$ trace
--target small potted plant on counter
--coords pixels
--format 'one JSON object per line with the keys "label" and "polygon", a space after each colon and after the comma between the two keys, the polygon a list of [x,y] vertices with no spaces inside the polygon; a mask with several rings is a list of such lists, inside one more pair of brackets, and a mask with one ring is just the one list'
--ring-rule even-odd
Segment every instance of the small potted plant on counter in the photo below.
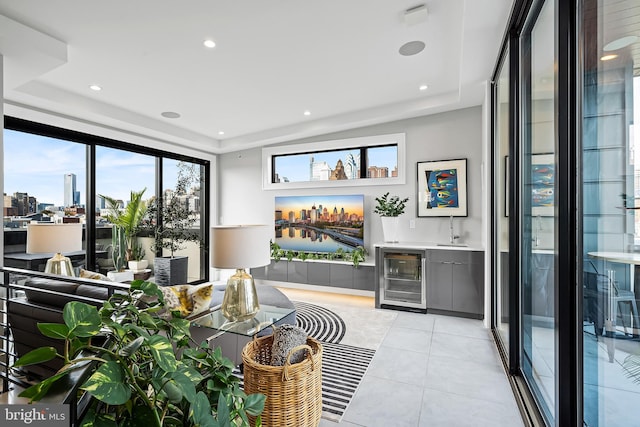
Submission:
{"label": "small potted plant on counter", "polygon": [[399,215],[403,214],[409,198],[400,199],[400,196],[393,196],[389,197],[389,191],[382,196],[375,198],[377,204],[374,209],[374,212],[380,215],[383,229],[384,241],[387,242],[398,242],[397,235],[399,220]]}

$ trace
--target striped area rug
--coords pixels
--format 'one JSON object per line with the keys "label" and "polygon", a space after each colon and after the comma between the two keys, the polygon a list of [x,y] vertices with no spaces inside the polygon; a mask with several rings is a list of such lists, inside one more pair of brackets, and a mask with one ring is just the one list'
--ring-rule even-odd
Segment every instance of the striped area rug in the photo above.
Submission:
{"label": "striped area rug", "polygon": [[339,422],[344,414],[364,375],[375,353],[375,350],[367,349],[340,344],[328,343],[322,343],[323,348],[322,369],[322,381],[323,417]]}
{"label": "striped area rug", "polygon": [[308,335],[324,343],[340,343],[346,331],[346,326],[342,318],[332,311],[320,306],[303,302],[293,301],[296,311],[296,319],[297,325],[306,331]]}
{"label": "striped area rug", "polygon": [[[375,350],[356,347],[340,343],[346,331],[346,326],[344,322],[336,313],[317,305],[293,301],[296,308],[297,324],[311,336],[321,342],[323,348],[322,369],[322,394],[323,408],[322,417],[339,423],[364,376],[375,353]],[[238,377],[242,378],[242,374],[239,369],[233,371]]]}

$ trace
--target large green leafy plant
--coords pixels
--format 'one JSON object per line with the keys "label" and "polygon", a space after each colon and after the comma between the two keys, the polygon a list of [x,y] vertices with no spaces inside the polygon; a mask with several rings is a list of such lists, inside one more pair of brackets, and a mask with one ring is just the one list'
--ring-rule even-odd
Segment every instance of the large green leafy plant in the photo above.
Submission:
{"label": "large green leafy plant", "polygon": [[[63,313],[64,324],[41,323],[37,325],[43,334],[52,338],[64,340],[64,353],[59,355],[53,347],[42,347],[28,353],[15,362],[16,367],[45,362],[57,357],[64,359],[65,366],[53,376],[23,391],[20,396],[39,401],[45,395],[54,383],[79,368],[86,368],[87,363],[95,363],[95,371],[80,388],[90,393],[95,399],[95,403],[82,421],[82,426],[122,426],[143,425],[162,426],[205,426],[210,427],[248,425],[248,415],[260,415],[264,406],[265,396],[257,394],[247,396],[239,387],[239,379],[232,374],[233,362],[222,356],[220,348],[214,350],[204,343],[198,345],[192,341],[189,330],[190,321],[176,316],[168,317],[159,315],[164,309],[163,295],[155,284],[138,280],[132,283],[129,294],[114,294],[99,311],[95,306],[76,301],[66,303]],[[93,341],[96,334],[106,338],[102,346],[95,345]],[[156,303],[140,303],[150,300]]]}

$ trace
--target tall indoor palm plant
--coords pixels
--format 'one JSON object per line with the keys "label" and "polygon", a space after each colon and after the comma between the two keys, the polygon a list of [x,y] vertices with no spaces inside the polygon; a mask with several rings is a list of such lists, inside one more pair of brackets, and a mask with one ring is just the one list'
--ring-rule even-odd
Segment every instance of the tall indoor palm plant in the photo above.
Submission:
{"label": "tall indoor palm plant", "polygon": [[142,198],[147,188],[137,192],[131,191],[130,196],[130,200],[124,209],[120,209],[119,202],[115,199],[109,196],[101,195],[105,200],[110,213],[106,218],[113,224],[112,235],[112,254],[116,270],[121,271],[128,261],[134,260],[134,246],[136,246],[136,237],[140,229],[147,212],[147,204]]}

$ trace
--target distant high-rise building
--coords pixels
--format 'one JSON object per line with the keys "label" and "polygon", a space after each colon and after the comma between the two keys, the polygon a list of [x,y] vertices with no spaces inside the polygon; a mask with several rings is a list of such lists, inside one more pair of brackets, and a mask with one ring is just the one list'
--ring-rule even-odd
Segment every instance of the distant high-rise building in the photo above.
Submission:
{"label": "distant high-rise building", "polygon": [[78,205],[80,205],[80,191],[75,191],[74,194],[73,204],[77,206]]}
{"label": "distant high-rise building", "polygon": [[344,169],[346,175],[348,179],[355,179],[359,178],[359,161],[360,157],[359,155],[355,156],[351,153],[349,153],[346,158]]}
{"label": "distant high-rise building", "polygon": [[295,215],[294,211],[289,211],[288,215],[288,219],[289,223],[295,223]]}
{"label": "distant high-rise building", "polygon": [[17,207],[17,215],[22,216],[29,214],[28,208],[29,210],[29,198],[28,193],[20,192],[15,192],[13,196],[15,200],[15,204],[11,205]]}
{"label": "distant high-rise building", "polygon": [[367,177],[370,178],[388,178],[389,176],[389,169],[386,167],[384,167],[370,166],[367,171]]}
{"label": "distant high-rise building", "polygon": [[315,162],[314,158],[312,155],[310,158],[310,181],[324,181],[328,180],[331,175],[332,171],[329,165],[325,161],[319,162]]}
{"label": "distant high-rise building", "polygon": [[107,208],[106,207],[106,201],[104,197],[98,195],[96,198],[96,209],[98,210]]}
{"label": "distant high-rise building", "polygon": [[75,205],[76,191],[76,175],[72,173],[64,174],[64,207],[69,207]]}

